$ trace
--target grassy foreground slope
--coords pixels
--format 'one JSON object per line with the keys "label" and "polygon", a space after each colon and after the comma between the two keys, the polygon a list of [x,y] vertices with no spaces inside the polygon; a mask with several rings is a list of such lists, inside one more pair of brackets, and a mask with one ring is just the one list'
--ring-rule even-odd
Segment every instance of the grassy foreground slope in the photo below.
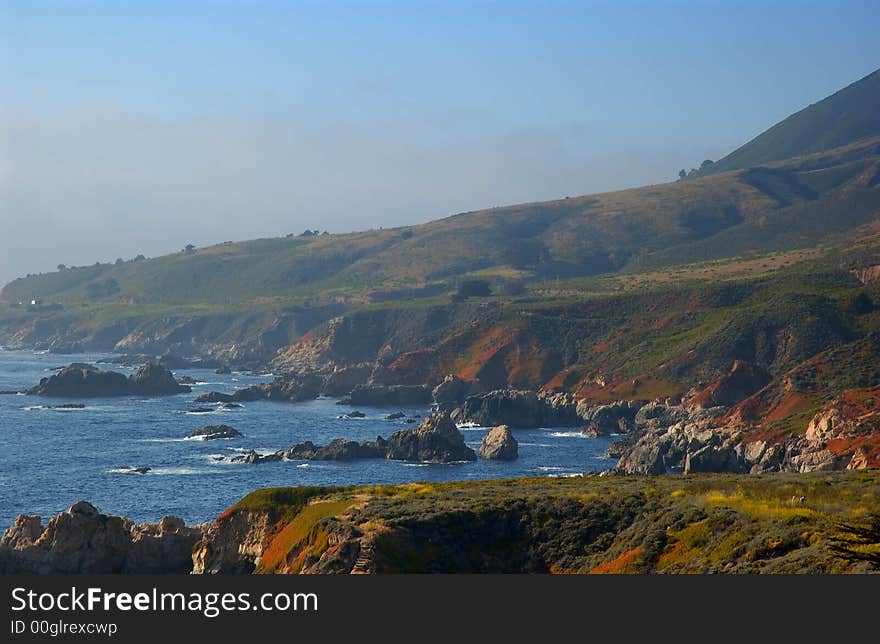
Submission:
{"label": "grassy foreground slope", "polygon": [[[809,573],[866,572],[878,569],[863,559],[880,559],[880,534],[861,545],[848,546],[843,543],[852,529],[871,525],[880,509],[880,473],[871,471],[759,476],[711,475],[695,476],[550,478],[346,488],[279,488],[254,491],[216,521],[216,532],[195,548],[197,559],[226,571],[275,573],[308,572],[507,572],[570,573]],[[254,533],[241,530],[248,523],[261,534],[263,548],[252,549]],[[234,556],[218,565],[222,548]],[[248,542],[250,550],[238,547],[240,539]]]}

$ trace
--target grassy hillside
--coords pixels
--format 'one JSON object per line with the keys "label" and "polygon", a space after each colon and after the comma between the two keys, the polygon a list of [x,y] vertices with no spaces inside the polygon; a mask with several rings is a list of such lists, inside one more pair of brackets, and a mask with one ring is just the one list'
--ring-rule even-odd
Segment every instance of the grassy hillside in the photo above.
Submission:
{"label": "grassy hillside", "polygon": [[703,170],[703,175],[749,168],[780,160],[824,151],[880,134],[880,69],[830,96],[788,117],[714,164]]}
{"label": "grassy hillside", "polygon": [[[256,572],[499,573],[825,573],[877,571],[877,567],[861,558],[880,559],[879,505],[880,477],[876,472],[848,473],[756,476],[708,475],[692,477],[528,479],[333,489],[308,488],[309,501],[304,506],[296,489],[257,490],[225,513],[218,524],[245,510],[268,509],[277,520]],[[874,535],[862,545],[846,546],[849,529],[873,525]],[[289,508],[282,499],[295,498]]]}
{"label": "grassy hillside", "polygon": [[536,281],[602,274],[805,247],[832,240],[875,218],[880,209],[880,144],[880,137],[813,157],[794,159],[773,167],[592,196],[472,212],[414,227],[338,235],[268,239],[226,244],[151,259],[73,268],[16,280],[4,287],[0,298],[8,303],[37,299],[66,307],[131,308],[139,306],[309,306],[338,302],[356,306],[371,301],[432,295],[452,291],[460,280],[477,275],[499,286],[512,280]]}

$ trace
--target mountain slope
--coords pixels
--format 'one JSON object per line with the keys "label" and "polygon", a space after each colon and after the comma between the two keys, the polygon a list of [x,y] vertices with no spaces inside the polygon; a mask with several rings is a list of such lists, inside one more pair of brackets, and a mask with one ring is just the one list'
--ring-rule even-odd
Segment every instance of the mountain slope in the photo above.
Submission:
{"label": "mountain slope", "polygon": [[0,299],[11,302],[39,299],[68,306],[129,309],[139,306],[247,306],[270,301],[294,304],[347,301],[356,305],[370,300],[435,295],[451,291],[463,277],[481,276],[499,285],[511,279],[539,280],[594,275],[627,269],[726,258],[757,250],[767,252],[813,245],[872,220],[880,209],[880,141],[879,137],[817,155],[797,158],[763,168],[610,193],[464,213],[418,226],[336,235],[266,239],[220,245],[156,258],[74,268],[15,280],[4,288]]}
{"label": "mountain slope", "polygon": [[717,162],[701,171],[703,175],[748,168],[788,158],[820,152],[849,144],[858,140],[880,134],[880,69],[834,94],[790,116]]}

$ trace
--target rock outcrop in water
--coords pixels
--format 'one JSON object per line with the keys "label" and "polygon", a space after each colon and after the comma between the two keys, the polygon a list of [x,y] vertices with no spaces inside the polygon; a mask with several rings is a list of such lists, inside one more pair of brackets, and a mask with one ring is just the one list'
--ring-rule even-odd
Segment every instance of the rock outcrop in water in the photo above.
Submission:
{"label": "rock outcrop in water", "polygon": [[206,440],[225,439],[241,437],[242,435],[239,431],[232,427],[224,424],[225,425],[208,426],[194,430],[189,437],[197,437]]}
{"label": "rock outcrop in water", "polygon": [[431,402],[431,392],[427,387],[419,385],[415,386],[401,385],[357,385],[342,402],[346,404],[368,406],[394,406],[423,405]]}
{"label": "rock outcrop in water", "polygon": [[117,372],[100,370],[88,364],[75,364],[62,368],[54,375],[41,379],[40,383],[27,392],[31,395],[54,397],[108,397],[132,395],[155,396],[170,395],[191,392],[191,387],[178,384],[171,372],[161,366],[151,363],[147,363],[139,368],[129,377]]}
{"label": "rock outcrop in water", "polygon": [[321,377],[315,374],[309,375],[286,374],[277,378],[269,383],[263,383],[235,391],[232,395],[213,391],[199,396],[194,401],[198,403],[235,402],[249,402],[259,400],[266,400],[296,402],[315,399],[321,394],[323,381]]}
{"label": "rock outcrop in water", "polygon": [[447,414],[434,414],[427,417],[418,428],[398,431],[389,437],[387,447],[387,458],[393,460],[441,463],[476,460],[476,454],[471,448],[467,447],[461,434],[455,424]]}
{"label": "rock outcrop in water", "polygon": [[514,428],[560,427],[577,427],[585,422],[579,412],[579,402],[570,394],[553,394],[537,393],[533,391],[504,389],[470,397],[452,411],[451,415],[453,420],[458,423],[472,422],[487,427],[505,425]]}
{"label": "rock outcrop in water", "polygon": [[517,459],[518,455],[518,443],[507,426],[502,425],[492,429],[482,440],[479,455],[484,459],[491,460],[511,461]]}
{"label": "rock outcrop in water", "polygon": [[43,528],[40,517],[31,515],[20,515],[0,540],[0,574],[86,573],[94,574],[123,573],[154,574],[165,573],[186,574],[192,570],[192,548],[203,537],[200,527],[186,527],[180,518],[164,516],[158,524],[137,524],[123,517],[102,514],[93,505],[81,500],[61,514],[52,517]]}

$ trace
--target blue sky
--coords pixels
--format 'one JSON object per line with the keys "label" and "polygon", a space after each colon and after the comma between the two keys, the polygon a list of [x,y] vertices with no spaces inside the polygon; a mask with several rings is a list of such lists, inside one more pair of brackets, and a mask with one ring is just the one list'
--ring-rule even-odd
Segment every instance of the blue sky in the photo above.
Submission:
{"label": "blue sky", "polygon": [[173,251],[190,242],[198,245],[319,228],[336,232],[420,222],[465,210],[663,182],[705,158],[718,158],[789,114],[866,75],[878,67],[878,2],[243,2],[0,1],[0,226],[0,283],[22,273],[50,270],[58,263],[81,264]]}

